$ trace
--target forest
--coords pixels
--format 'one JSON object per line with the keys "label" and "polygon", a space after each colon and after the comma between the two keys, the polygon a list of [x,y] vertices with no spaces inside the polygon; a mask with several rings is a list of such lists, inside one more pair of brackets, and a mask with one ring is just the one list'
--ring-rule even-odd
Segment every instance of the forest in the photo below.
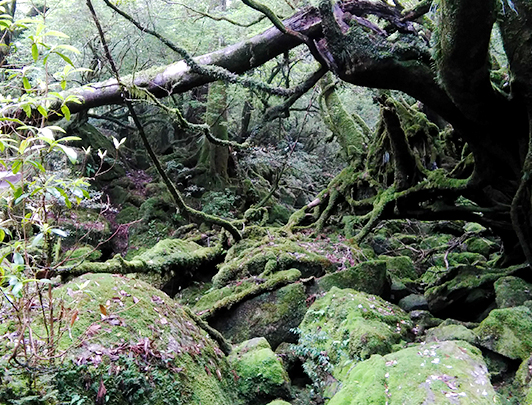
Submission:
{"label": "forest", "polygon": [[532,87],[532,2],[523,0],[0,0],[0,405],[167,405],[324,405],[532,404]]}

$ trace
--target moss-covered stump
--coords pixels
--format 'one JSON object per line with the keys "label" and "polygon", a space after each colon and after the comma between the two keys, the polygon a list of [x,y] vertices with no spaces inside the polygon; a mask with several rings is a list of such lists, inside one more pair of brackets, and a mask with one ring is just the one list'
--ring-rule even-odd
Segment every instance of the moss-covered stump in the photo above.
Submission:
{"label": "moss-covered stump", "polygon": [[295,268],[299,270],[304,278],[312,276],[319,277],[327,273],[355,265],[359,260],[361,250],[346,243],[327,240],[313,240],[309,239],[295,240],[279,237],[266,236],[261,240],[243,240],[228,251],[224,264],[220,266],[219,271],[213,279],[213,284],[216,289],[222,287],[233,281],[252,276],[266,277],[274,272]]}
{"label": "moss-covered stump", "polygon": [[328,403],[328,405],[381,405],[385,404],[394,405],[432,405],[485,405],[498,403],[497,396],[490,382],[487,368],[480,351],[466,342],[456,341],[445,341],[443,342],[418,345],[385,356],[375,355],[353,368],[343,383],[342,388]]}
{"label": "moss-covered stump", "polygon": [[497,280],[494,285],[495,290],[497,307],[500,308],[505,308],[523,305],[528,300],[532,300],[532,285],[517,277],[509,276],[507,277],[503,277]]}
{"label": "moss-covered stump", "polygon": [[432,286],[424,292],[431,312],[436,316],[444,318],[448,317],[461,320],[474,321],[483,319],[491,308],[495,308],[495,296],[493,284],[497,279],[508,274],[512,270],[502,269],[492,269],[481,266],[459,265],[449,268],[448,270],[442,269],[433,282]]}
{"label": "moss-covered stump", "polygon": [[246,401],[246,404],[264,404],[271,400],[280,398],[289,399],[290,395],[289,385],[290,385],[289,377],[283,367],[281,361],[272,350],[265,338],[255,338],[244,342],[234,347],[228,359],[237,376],[237,387],[240,394]]}
{"label": "moss-covered stump", "polygon": [[[66,349],[61,366],[46,371],[46,362],[36,369],[37,382],[33,386],[33,395],[50,396],[50,401],[38,402],[48,405],[60,403],[99,403],[98,394],[105,390],[106,404],[116,405],[129,404],[157,404],[194,405],[207,404],[231,405],[240,403],[235,390],[234,377],[226,358],[215,341],[189,317],[185,311],[165,294],[146,283],[121,276],[106,274],[87,274],[55,290],[54,297],[58,306],[56,324],[62,322],[65,330],[57,344],[58,353]],[[7,404],[17,404],[21,396],[30,394],[27,389],[25,393],[16,382],[22,378],[11,369],[4,373],[0,382],[0,393]],[[32,326],[34,336],[43,336],[44,330],[36,320]],[[59,299],[63,300],[63,312],[59,311]]]}
{"label": "moss-covered stump", "polygon": [[332,287],[345,288],[350,288],[358,291],[362,291],[367,293],[381,296],[388,291],[389,287],[386,270],[387,266],[386,261],[380,260],[373,260],[364,262],[344,270],[328,274],[320,278],[317,282],[318,290],[322,292],[328,292]]}
{"label": "moss-covered stump", "polygon": [[532,312],[526,305],[512,308],[498,309],[491,311],[489,315],[474,331],[479,336],[479,345],[511,359],[527,360],[532,352]]}
{"label": "moss-covered stump", "polygon": [[266,338],[272,348],[276,348],[280,343],[285,342],[296,343],[297,337],[291,330],[300,324],[307,310],[306,301],[307,297],[304,284],[298,283],[292,283],[276,290],[262,294],[251,299],[241,302],[229,310],[220,312],[209,320],[210,325],[222,333],[225,338],[235,343],[261,336]]}
{"label": "moss-covered stump", "polygon": [[304,319],[299,328],[300,336],[296,351],[306,359],[305,369],[314,382],[320,385],[324,385],[329,394],[334,393],[337,387],[336,381],[342,381],[347,371],[357,362],[368,358],[375,353],[386,354],[392,351],[395,345],[410,338],[410,331],[413,325],[408,315],[398,307],[385,301],[379,297],[350,289],[340,289],[333,287],[329,292],[315,301],[307,312]]}
{"label": "moss-covered stump", "polygon": [[202,247],[194,242],[177,239],[166,239],[159,242],[152,248],[130,260],[125,260],[119,255],[105,262],[85,262],[72,268],[64,268],[61,275],[68,276],[90,273],[136,274],[140,278],[172,295],[184,284],[195,278],[203,278],[195,273],[209,267],[213,268],[222,255],[222,250],[221,246],[207,247]]}

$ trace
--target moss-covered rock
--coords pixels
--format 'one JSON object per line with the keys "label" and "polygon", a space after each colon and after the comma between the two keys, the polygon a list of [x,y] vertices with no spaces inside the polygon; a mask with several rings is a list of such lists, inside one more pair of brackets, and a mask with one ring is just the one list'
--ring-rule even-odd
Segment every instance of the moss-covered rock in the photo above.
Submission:
{"label": "moss-covered rock", "polygon": [[461,252],[459,253],[437,254],[433,255],[432,261],[434,266],[447,267],[451,267],[463,264],[464,265],[469,265],[473,266],[485,264],[487,258],[481,254],[477,253],[469,252]]}
{"label": "moss-covered rock", "polygon": [[509,276],[507,277],[503,277],[497,280],[494,285],[495,290],[497,307],[502,308],[513,307],[523,305],[528,300],[532,300],[532,285],[517,277]]}
{"label": "moss-covered rock", "polygon": [[283,400],[282,400],[276,399],[278,400],[275,400],[267,404],[268,405],[291,405],[290,403]]}
{"label": "moss-covered rock", "polygon": [[511,308],[497,309],[490,312],[489,316],[481,322],[481,323],[474,331],[479,337],[479,342],[481,346],[500,354],[511,359],[519,359],[524,360],[528,359],[532,350],[532,311],[527,307],[521,306]]}
{"label": "moss-covered rock", "polygon": [[493,242],[485,238],[479,237],[471,237],[464,242],[467,248],[468,252],[480,254],[486,258],[489,258],[490,254],[498,250],[498,246]]}
{"label": "moss-covered rock", "polygon": [[376,295],[382,295],[389,287],[386,270],[387,266],[386,261],[380,260],[373,260],[363,262],[348,269],[328,274],[322,277],[318,281],[318,289],[325,292],[330,290],[334,286],[340,288],[348,288]]}
{"label": "moss-covered rock", "polygon": [[355,264],[360,250],[342,242],[333,242],[329,240],[313,240],[309,239],[295,240],[279,237],[275,238],[267,236],[259,240],[243,240],[228,251],[225,262],[220,267],[219,271],[213,279],[214,287],[219,288],[237,280],[251,276],[259,276],[263,278],[275,272],[295,268],[299,270],[304,278],[314,276],[319,277],[334,270],[346,268]]}
{"label": "moss-covered rock", "polygon": [[396,344],[408,339],[412,324],[408,315],[398,307],[385,301],[379,297],[349,289],[340,289],[333,287],[329,292],[315,301],[307,312],[304,319],[299,328],[300,336],[296,351],[306,358],[305,368],[310,377],[319,385],[328,386],[329,394],[337,389],[336,381],[342,381],[346,373],[356,362],[366,359],[375,353],[384,354],[391,352]]}
{"label": "moss-covered rock", "polygon": [[126,224],[131,223],[137,220],[138,218],[139,213],[139,209],[137,207],[133,206],[128,206],[119,211],[115,219],[118,224]]}
{"label": "moss-covered rock", "polygon": [[471,320],[488,314],[483,315],[485,310],[494,306],[494,294],[493,283],[502,276],[508,274],[509,270],[503,269],[492,269],[481,266],[463,265],[458,265],[442,272],[437,277],[436,284],[426,290],[425,293],[430,310],[434,315],[442,317],[450,317],[463,320],[467,318]]}
{"label": "moss-covered rock", "polygon": [[443,341],[458,340],[465,341],[473,345],[478,344],[478,338],[474,332],[463,325],[457,324],[442,324],[438,326],[427,330],[426,333],[426,342],[438,342]]}
{"label": "moss-covered rock", "polygon": [[298,336],[290,331],[300,324],[307,310],[305,286],[300,283],[292,283],[271,292],[267,292],[253,298],[244,301],[236,305],[229,310],[219,313],[210,319],[210,325],[222,333],[224,337],[235,343],[240,342],[256,337],[264,336],[274,349],[282,342],[295,342]]}
{"label": "moss-covered rock", "polygon": [[456,341],[446,341],[442,342],[418,345],[385,356],[375,355],[368,360],[360,363],[351,371],[344,381],[341,390],[329,401],[327,405],[368,405],[397,404],[420,405],[452,405],[456,404],[481,405],[495,403],[496,394],[489,380],[489,374],[480,351],[466,342]]}
{"label": "moss-covered rock", "polygon": [[239,392],[248,404],[264,404],[273,399],[290,397],[289,386],[290,382],[287,374],[282,365],[281,361],[272,350],[265,338],[255,338],[244,342],[234,348],[228,359],[233,369],[235,370],[238,377],[237,385]]}
{"label": "moss-covered rock", "polygon": [[428,304],[426,299],[423,295],[419,294],[410,294],[398,301],[398,306],[407,312],[415,310],[428,310]]}
{"label": "moss-covered rock", "polygon": [[298,280],[301,275],[300,271],[296,269],[290,269],[285,271],[281,271],[271,275],[265,279],[253,277],[238,282],[221,288],[213,288],[199,299],[194,307],[194,311],[199,315],[207,319],[215,315],[221,310],[228,310],[237,304],[266,292],[275,290]]}
{"label": "moss-covered rock", "polygon": [[[185,310],[163,293],[142,281],[109,274],[87,274],[55,290],[54,295],[57,305],[61,299],[63,312],[57,312],[56,329],[61,322],[64,332],[58,336],[57,347],[58,352],[66,350],[58,367],[47,368],[47,362],[35,370],[33,390],[34,395],[49,395],[50,399],[39,403],[47,404],[68,403],[94,403],[97,394],[104,386],[108,405],[122,405],[136,403],[170,404],[174,405],[205,404],[230,405],[239,403],[235,388],[233,375],[225,357],[215,341],[188,316]],[[36,336],[45,336],[43,325],[36,319],[31,325]],[[17,378],[17,373],[9,369],[9,376],[1,379],[1,385],[10,384]],[[20,396],[12,400],[5,396],[7,390],[3,385],[4,395],[2,399],[8,404],[17,404]],[[29,390],[15,392],[10,393],[28,396]],[[7,349],[15,342],[8,342]]]}
{"label": "moss-covered rock", "polygon": [[412,281],[417,279],[418,275],[414,266],[414,264],[411,258],[407,256],[398,256],[394,257],[385,257],[386,263],[386,268],[389,274],[402,280],[408,280]]}

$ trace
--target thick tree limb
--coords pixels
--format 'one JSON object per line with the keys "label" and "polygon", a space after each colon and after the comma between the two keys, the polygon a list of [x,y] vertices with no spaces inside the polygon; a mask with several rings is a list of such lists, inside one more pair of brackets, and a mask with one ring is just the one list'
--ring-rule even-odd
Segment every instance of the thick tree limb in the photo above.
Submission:
{"label": "thick tree limb", "polygon": [[440,17],[436,60],[439,76],[447,92],[455,103],[469,119],[482,124],[490,120],[496,110],[496,106],[498,99],[490,81],[488,52],[492,28],[496,18],[497,6],[497,0],[443,0],[440,5]]}

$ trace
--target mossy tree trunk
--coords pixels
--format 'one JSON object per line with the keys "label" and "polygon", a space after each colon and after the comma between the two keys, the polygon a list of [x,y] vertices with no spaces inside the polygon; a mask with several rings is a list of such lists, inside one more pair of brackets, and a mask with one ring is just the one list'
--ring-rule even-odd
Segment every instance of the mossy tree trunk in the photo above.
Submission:
{"label": "mossy tree trunk", "polygon": [[[227,93],[226,84],[220,81],[210,83],[209,88],[207,106],[205,118],[206,123],[210,127],[212,135],[216,138],[223,140],[228,140],[227,119]],[[215,145],[210,142],[207,138],[204,138],[198,162],[198,167],[204,168],[214,184],[219,184],[223,185],[229,181],[228,168],[229,156],[230,158],[228,147]]]}

